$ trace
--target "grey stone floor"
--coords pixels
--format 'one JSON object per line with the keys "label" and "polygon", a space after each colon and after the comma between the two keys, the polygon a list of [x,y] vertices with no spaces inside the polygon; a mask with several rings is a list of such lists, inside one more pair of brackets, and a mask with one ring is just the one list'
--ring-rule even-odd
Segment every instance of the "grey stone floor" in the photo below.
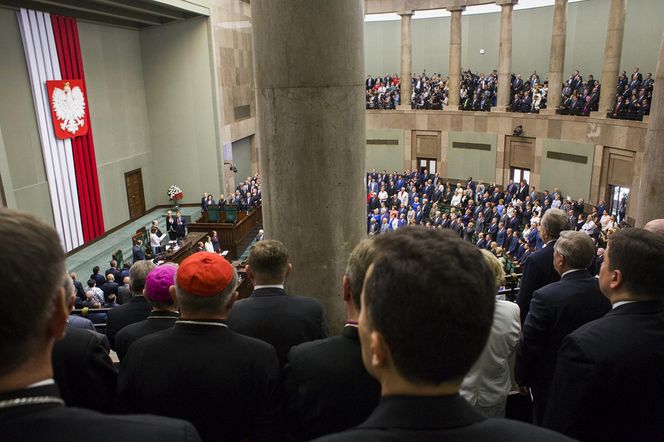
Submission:
{"label": "grey stone floor", "polygon": [[[99,241],[91,245],[86,247],[67,258],[67,270],[76,272],[79,281],[86,282],[92,272],[92,268],[97,264],[100,268],[102,273],[109,268],[109,263],[114,252],[120,248],[123,252],[123,256],[131,262],[132,250],[131,236],[141,227],[150,228],[152,220],[159,220],[160,229],[165,233],[166,231],[165,218],[168,208],[158,208],[105,237]],[[200,217],[200,207],[181,207],[180,210],[184,216],[191,216],[194,221]]]}

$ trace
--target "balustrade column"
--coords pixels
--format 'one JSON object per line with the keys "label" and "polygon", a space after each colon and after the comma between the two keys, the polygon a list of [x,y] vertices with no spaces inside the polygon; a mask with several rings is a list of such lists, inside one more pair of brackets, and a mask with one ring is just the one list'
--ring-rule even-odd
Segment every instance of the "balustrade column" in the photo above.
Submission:
{"label": "balustrade column", "polygon": [[619,73],[624,32],[625,14],[625,0],[611,0],[607,33],[606,36],[601,81],[600,100],[598,108],[599,113],[598,117],[606,117],[606,113],[612,109],[615,100],[617,83]]}
{"label": "balustrade column", "polygon": [[543,113],[553,114],[560,104],[562,92],[566,39],[566,12],[568,0],[555,0],[552,34],[548,79],[549,83],[547,103],[547,109]]}
{"label": "balustrade column", "polygon": [[411,104],[411,100],[412,88],[411,84],[412,80],[412,44],[411,21],[414,11],[404,11],[398,13],[401,17],[401,60],[400,83],[400,92],[401,100],[400,102],[402,106],[409,109]]}
{"label": "balustrade column", "polygon": [[[663,33],[660,49],[652,98],[651,109],[646,135],[644,157],[641,171],[636,218],[636,226],[641,227],[650,220],[664,218],[664,176],[662,172],[664,168],[664,128],[664,35]],[[636,201],[631,197],[632,204]]]}
{"label": "balustrade column", "polygon": [[366,236],[366,198],[364,184],[366,145],[364,90],[364,0],[331,1],[327,0],[251,0],[251,7],[257,114],[256,132],[258,137],[259,164],[263,183],[263,218],[266,237],[282,241],[289,250],[293,269],[286,282],[288,292],[318,298],[324,306],[332,329],[337,332],[342,328],[345,313],[340,294],[347,259],[354,246]]}
{"label": "balustrade column", "polygon": [[501,6],[500,38],[499,47],[498,89],[497,94],[497,106],[499,111],[505,111],[509,105],[511,80],[512,42],[512,20],[513,6],[518,2],[515,0],[499,0],[495,3]]}
{"label": "balustrade column", "polygon": [[460,100],[461,62],[461,52],[462,32],[461,15],[466,6],[458,6],[447,8],[451,13],[450,35],[448,83],[449,95],[449,106],[455,110],[459,108]]}

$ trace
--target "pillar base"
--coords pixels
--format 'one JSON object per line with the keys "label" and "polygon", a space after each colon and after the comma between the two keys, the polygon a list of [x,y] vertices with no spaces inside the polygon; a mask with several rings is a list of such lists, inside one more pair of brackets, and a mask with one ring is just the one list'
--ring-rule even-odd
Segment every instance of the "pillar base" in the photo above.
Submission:
{"label": "pillar base", "polygon": [[552,109],[546,108],[544,109],[540,109],[539,114],[543,115],[547,115],[547,116],[556,114],[556,109]]}
{"label": "pillar base", "polygon": [[450,105],[446,106],[443,106],[443,111],[457,111],[461,110],[459,105]]}
{"label": "pillar base", "polygon": [[605,112],[599,111],[592,111],[589,116],[592,118],[597,118],[606,119],[607,117],[606,115],[608,111],[603,111]]}
{"label": "pillar base", "polygon": [[397,108],[395,109],[400,110],[411,110],[411,104],[401,104],[395,107]]}

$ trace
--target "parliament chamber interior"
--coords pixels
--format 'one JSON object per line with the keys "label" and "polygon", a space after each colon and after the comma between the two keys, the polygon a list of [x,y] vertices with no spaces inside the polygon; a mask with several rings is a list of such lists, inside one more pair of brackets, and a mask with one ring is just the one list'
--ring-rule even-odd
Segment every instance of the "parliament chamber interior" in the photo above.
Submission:
{"label": "parliament chamber interior", "polygon": [[[664,388],[655,371],[664,368],[664,336],[652,331],[664,322],[664,303],[650,289],[659,283],[660,238],[664,242],[664,93],[657,87],[664,79],[664,1],[655,0],[0,0],[0,245],[0,276],[11,283],[1,297],[8,299],[32,292],[22,279],[44,278],[43,306],[64,295],[65,327],[57,337],[57,313],[28,300],[23,308],[2,300],[0,357],[15,355],[0,372],[0,432],[13,440],[80,440],[84,433],[56,422],[114,427],[96,439],[229,440],[664,440],[664,430],[652,417],[664,411],[655,398]],[[42,359],[29,359],[39,333],[49,335]],[[642,317],[639,323],[625,322],[614,335],[621,309]],[[13,332],[21,314],[35,318]]]}

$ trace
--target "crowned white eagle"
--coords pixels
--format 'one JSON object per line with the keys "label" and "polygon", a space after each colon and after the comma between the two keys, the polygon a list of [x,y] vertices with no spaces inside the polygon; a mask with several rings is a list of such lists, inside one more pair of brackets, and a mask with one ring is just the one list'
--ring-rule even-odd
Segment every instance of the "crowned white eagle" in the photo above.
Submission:
{"label": "crowned white eagle", "polygon": [[61,129],[75,134],[85,123],[85,100],[82,90],[77,86],[70,88],[69,82],[65,82],[63,89],[58,88],[54,88],[52,95],[52,103],[53,109],[57,118],[60,122]]}

